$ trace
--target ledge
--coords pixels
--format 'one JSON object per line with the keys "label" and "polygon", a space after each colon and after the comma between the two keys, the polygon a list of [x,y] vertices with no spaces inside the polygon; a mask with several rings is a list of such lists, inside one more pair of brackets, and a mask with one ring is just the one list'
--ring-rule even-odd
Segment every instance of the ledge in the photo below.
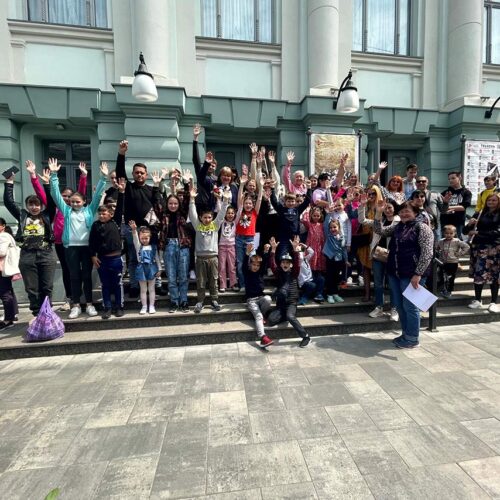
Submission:
{"label": "ledge", "polygon": [[402,56],[355,52],[351,52],[351,58],[353,69],[360,70],[385,71],[403,73],[421,73],[423,70],[423,59],[421,58]]}
{"label": "ledge", "polygon": [[254,60],[260,61],[281,60],[281,45],[264,43],[250,42],[230,40],[214,38],[196,37],[196,50],[198,59],[206,57],[225,59]]}

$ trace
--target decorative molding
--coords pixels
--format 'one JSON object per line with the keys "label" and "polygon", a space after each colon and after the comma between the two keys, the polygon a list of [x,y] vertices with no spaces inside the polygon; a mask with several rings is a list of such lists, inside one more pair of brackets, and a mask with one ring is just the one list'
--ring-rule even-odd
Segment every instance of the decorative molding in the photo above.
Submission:
{"label": "decorative molding", "polygon": [[109,29],[102,29],[61,25],[56,25],[44,23],[37,23],[15,20],[8,20],[9,29],[12,37],[11,44],[15,43],[19,46],[20,43],[31,43],[57,45],[90,48],[106,49],[110,51],[114,51],[114,40],[113,31]]}
{"label": "decorative molding", "polygon": [[247,42],[201,37],[196,37],[196,45],[197,59],[215,58],[222,59],[233,59],[255,61],[273,62],[275,65],[277,60],[281,61],[281,45]]}
{"label": "decorative molding", "polygon": [[406,73],[411,74],[423,72],[423,58],[397,56],[391,55],[351,52],[351,59],[353,67],[358,70],[381,71],[395,73]]}
{"label": "decorative molding", "polygon": [[499,81],[500,79],[500,65],[491,65],[483,64],[483,81],[487,80],[488,81],[492,80],[493,81]]}

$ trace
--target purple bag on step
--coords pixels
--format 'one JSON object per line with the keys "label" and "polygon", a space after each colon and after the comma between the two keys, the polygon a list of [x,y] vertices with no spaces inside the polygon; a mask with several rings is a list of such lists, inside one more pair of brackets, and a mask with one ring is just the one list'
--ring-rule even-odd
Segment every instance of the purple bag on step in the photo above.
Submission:
{"label": "purple bag on step", "polygon": [[52,340],[63,336],[65,329],[64,324],[60,317],[53,311],[48,297],[46,297],[36,318],[29,326],[26,334],[24,338],[26,342],[36,342]]}

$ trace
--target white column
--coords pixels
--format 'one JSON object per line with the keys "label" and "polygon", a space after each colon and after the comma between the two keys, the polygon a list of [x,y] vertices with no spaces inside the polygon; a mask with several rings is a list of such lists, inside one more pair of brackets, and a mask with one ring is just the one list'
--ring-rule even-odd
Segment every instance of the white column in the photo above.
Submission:
{"label": "white column", "polygon": [[447,102],[480,97],[482,66],[482,21],[484,4],[483,0],[453,0],[448,2],[448,27],[447,82]]}
{"label": "white column", "polygon": [[309,86],[312,92],[323,89],[325,93],[329,93],[329,89],[333,87],[338,87],[339,41],[339,0],[308,0],[308,64]]}
{"label": "white column", "polygon": [[0,49],[3,55],[2,60],[2,64],[0,64],[0,81],[6,82],[10,82],[13,80],[12,69],[13,63],[12,59],[11,38],[7,20],[8,18],[9,7],[8,2],[0,2]]}
{"label": "white column", "polygon": [[171,74],[171,65],[169,59],[172,53],[172,49],[175,45],[175,31],[172,31],[172,23],[169,22],[169,16],[175,15],[171,8],[171,3],[165,0],[133,0],[133,16],[132,21],[134,36],[134,46],[135,52],[134,57],[137,62],[134,66],[137,67],[139,63],[139,52],[143,53],[149,72],[153,74],[157,83],[171,84],[175,82],[176,78],[176,74]]}

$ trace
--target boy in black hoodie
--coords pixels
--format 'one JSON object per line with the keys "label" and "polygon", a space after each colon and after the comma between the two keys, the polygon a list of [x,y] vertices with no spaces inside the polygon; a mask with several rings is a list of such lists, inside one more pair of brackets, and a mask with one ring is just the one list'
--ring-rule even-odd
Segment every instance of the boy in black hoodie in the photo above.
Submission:
{"label": "boy in black hoodie", "polygon": [[275,259],[276,249],[279,244],[271,237],[270,244],[271,248],[270,263],[271,268],[277,279],[276,302],[276,308],[269,315],[267,319],[267,326],[271,327],[285,320],[289,322],[302,339],[298,347],[306,347],[310,342],[310,337],[296,317],[297,303],[299,295],[298,280],[300,269],[298,249],[290,240],[290,244],[294,247],[293,258],[287,253],[282,256],[278,267]]}
{"label": "boy in black hoodie", "polygon": [[264,245],[264,256],[262,257],[255,253],[253,243],[248,243],[246,249],[242,269],[245,279],[245,290],[247,306],[254,317],[258,336],[262,347],[266,347],[274,343],[264,332],[264,320],[263,316],[271,309],[272,300],[270,296],[264,294],[264,282],[263,278],[267,268],[267,260],[270,244]]}

